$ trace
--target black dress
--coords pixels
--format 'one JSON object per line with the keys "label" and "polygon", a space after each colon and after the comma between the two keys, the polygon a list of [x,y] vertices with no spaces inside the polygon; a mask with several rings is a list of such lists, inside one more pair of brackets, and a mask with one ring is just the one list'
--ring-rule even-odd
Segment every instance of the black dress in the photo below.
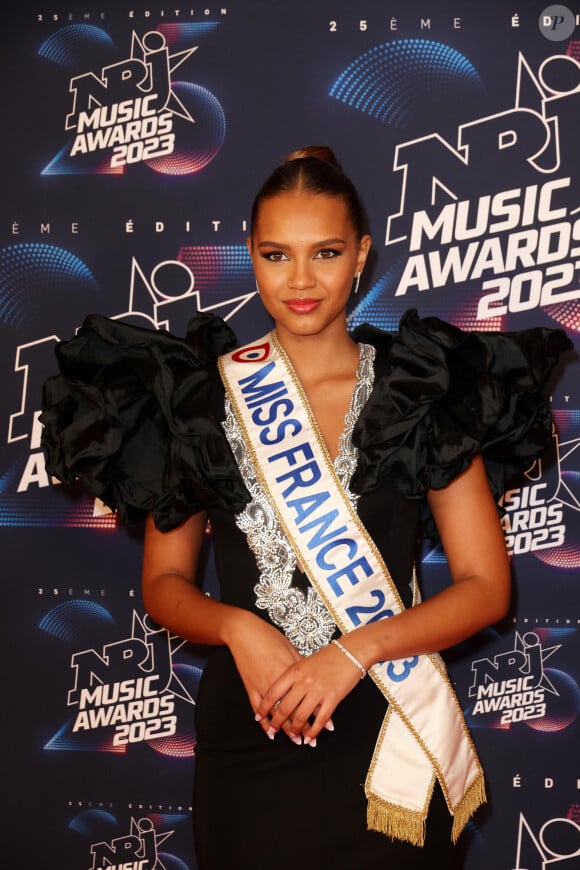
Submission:
{"label": "black dress", "polygon": [[[224,391],[216,369],[216,357],[235,347],[236,339],[223,322],[210,315],[197,315],[183,340],[91,315],[75,338],[58,346],[61,375],[47,381],[44,396],[44,439],[48,472],[69,483],[78,478],[130,523],[151,511],[160,530],[171,529],[193,512],[206,508],[210,520],[221,599],[269,619],[268,611],[257,607],[255,589],[260,576],[256,560],[235,518],[251,500],[221,426],[224,415]],[[358,450],[358,464],[349,486],[358,495],[358,514],[382,554],[406,606],[411,604],[410,580],[416,554],[419,520],[436,535],[423,498],[429,487],[443,487],[466,467],[475,453],[483,454],[493,493],[499,497],[516,471],[527,467],[546,446],[551,435],[550,411],[541,390],[560,352],[571,345],[562,332],[541,328],[513,334],[466,334],[434,318],[424,321],[409,311],[395,336],[362,326],[354,337],[376,348],[374,387],[356,422],[352,438]],[[194,836],[201,870],[243,870],[272,864],[280,870],[335,868],[347,870],[451,867],[451,820],[438,785],[430,806],[425,847],[418,848],[366,830],[365,779],[385,709],[385,700],[370,679],[362,680],[334,711],[335,732],[322,731],[316,748],[295,745],[281,732],[271,742],[257,724],[228,648],[212,648],[200,685],[196,710],[197,737],[194,800]],[[296,568],[292,584],[306,591],[309,580]]]}

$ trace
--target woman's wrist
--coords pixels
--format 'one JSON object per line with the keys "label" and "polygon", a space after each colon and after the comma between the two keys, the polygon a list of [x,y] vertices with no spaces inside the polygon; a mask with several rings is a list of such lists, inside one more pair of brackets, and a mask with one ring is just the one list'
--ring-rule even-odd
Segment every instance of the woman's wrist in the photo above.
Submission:
{"label": "woman's wrist", "polygon": [[334,639],[332,642],[351,663],[359,670],[360,674],[360,679],[363,679],[367,674],[367,669],[363,665],[343,644],[340,640]]}
{"label": "woman's wrist", "polygon": [[377,663],[386,660],[397,658],[396,652],[397,634],[393,621],[396,617],[392,617],[356,628],[340,639],[342,643],[367,672]]}
{"label": "woman's wrist", "polygon": [[241,638],[251,635],[254,621],[259,618],[251,612],[242,608],[231,605],[226,605],[227,608],[222,615],[222,624],[220,633],[223,644],[229,648]]}

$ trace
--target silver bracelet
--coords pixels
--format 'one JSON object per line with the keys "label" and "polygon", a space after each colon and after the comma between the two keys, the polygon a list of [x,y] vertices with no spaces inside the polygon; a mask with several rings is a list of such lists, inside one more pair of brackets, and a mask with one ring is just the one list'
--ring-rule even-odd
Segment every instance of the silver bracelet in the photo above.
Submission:
{"label": "silver bracelet", "polygon": [[331,642],[338,647],[341,651],[361,672],[361,680],[367,675],[367,671],[364,667],[348,649],[347,650],[337,638]]}

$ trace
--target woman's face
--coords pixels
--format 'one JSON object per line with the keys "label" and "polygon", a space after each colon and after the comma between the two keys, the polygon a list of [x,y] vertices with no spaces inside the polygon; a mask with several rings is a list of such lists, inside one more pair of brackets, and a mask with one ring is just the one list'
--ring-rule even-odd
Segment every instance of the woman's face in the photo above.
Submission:
{"label": "woman's face", "polygon": [[262,201],[248,246],[262,302],[274,320],[280,339],[285,332],[303,336],[320,334],[329,329],[345,330],[346,326],[346,306],[356,274],[362,271],[370,245],[370,236],[358,239],[344,201],[339,197],[301,192],[287,192]]}

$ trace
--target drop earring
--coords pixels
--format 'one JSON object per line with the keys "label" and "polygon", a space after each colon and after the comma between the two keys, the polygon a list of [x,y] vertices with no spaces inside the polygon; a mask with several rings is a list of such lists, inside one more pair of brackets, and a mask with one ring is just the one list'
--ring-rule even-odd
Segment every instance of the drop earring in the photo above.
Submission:
{"label": "drop earring", "polygon": [[359,285],[360,284],[361,272],[357,272],[355,279],[354,289],[353,291],[355,295],[358,293]]}
{"label": "drop earring", "polygon": [[256,288],[259,295],[260,293],[260,289],[256,278],[255,280]]}

